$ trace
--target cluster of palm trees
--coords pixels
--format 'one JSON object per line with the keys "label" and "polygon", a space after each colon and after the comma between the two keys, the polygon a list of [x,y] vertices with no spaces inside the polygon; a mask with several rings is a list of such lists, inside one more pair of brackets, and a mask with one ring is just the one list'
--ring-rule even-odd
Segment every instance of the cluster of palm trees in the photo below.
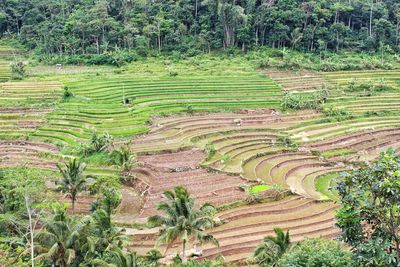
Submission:
{"label": "cluster of palm trees", "polygon": [[[111,219],[111,213],[118,203],[112,205],[99,206],[92,214],[88,215],[77,221],[68,216],[64,206],[57,206],[54,210],[53,215],[44,225],[37,237],[40,244],[37,249],[40,253],[38,257],[61,267],[68,266],[73,262],[79,260],[84,261],[96,266],[136,266],[137,259],[136,254],[128,253],[123,250],[127,242],[122,230],[113,225]],[[215,207],[207,203],[195,209],[195,200],[184,187],[179,186],[170,191],[163,192],[168,201],[159,203],[156,208],[164,215],[156,215],[149,218],[149,224],[160,227],[157,243],[166,245],[164,254],[170,249],[171,245],[181,241],[182,251],[179,257],[184,263],[187,258],[186,252],[187,246],[208,243],[219,245],[217,240],[205,231],[215,226],[214,216],[216,212]],[[90,177],[84,174],[87,165],[76,159],[72,159],[62,165],[58,166],[63,178],[58,185],[58,189],[65,193],[71,200],[72,212],[74,212],[78,193],[86,189]],[[275,236],[269,236],[259,245],[250,261],[263,266],[274,266],[290,246],[289,232],[284,232],[279,228],[274,228]],[[123,148],[119,152],[115,152],[117,161],[127,169],[132,159],[127,150]],[[160,257],[158,251],[156,259]],[[153,257],[151,252],[148,257]]]}
{"label": "cluster of palm trees", "polygon": [[[111,215],[102,209],[97,210],[91,214],[80,218],[74,217],[67,214],[65,205],[59,204],[53,206],[53,211],[51,215],[44,223],[42,227],[36,236],[36,240],[37,244],[35,248],[37,255],[36,259],[48,263],[54,266],[66,267],[67,266],[77,266],[81,263],[85,263],[89,266],[135,266],[136,258],[136,254],[125,252],[124,248],[128,240],[124,234],[123,230],[113,225],[111,219]],[[119,264],[122,262],[126,264]]]}

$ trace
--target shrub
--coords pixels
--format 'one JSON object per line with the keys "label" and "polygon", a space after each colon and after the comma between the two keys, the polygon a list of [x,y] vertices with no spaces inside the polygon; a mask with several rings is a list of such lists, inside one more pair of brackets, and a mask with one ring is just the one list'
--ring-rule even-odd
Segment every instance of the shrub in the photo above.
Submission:
{"label": "shrub", "polygon": [[349,81],[346,90],[348,92],[358,92],[362,94],[360,95],[367,96],[371,96],[377,93],[381,92],[385,92],[389,91],[396,90],[395,88],[387,84],[384,78],[382,78],[375,82],[371,81],[371,80],[367,82],[358,82],[354,80]]}
{"label": "shrub", "polygon": [[330,106],[329,108],[323,109],[323,111],[322,111],[325,115],[325,116],[334,118],[337,121],[341,121],[353,118],[354,117],[351,113],[351,112],[346,109],[346,108]]}
{"label": "shrub", "polygon": [[277,140],[278,143],[288,148],[297,149],[298,147],[298,145],[293,141],[291,136],[284,135],[286,136],[279,136]]}
{"label": "shrub", "polygon": [[110,155],[112,163],[120,167],[122,171],[126,172],[136,165],[136,158],[134,153],[133,153],[128,145],[124,145],[119,149],[115,149]]}
{"label": "shrub", "polygon": [[227,154],[223,155],[223,156],[221,160],[222,163],[225,164],[229,163],[231,161],[231,157]]}
{"label": "shrub", "polygon": [[63,99],[65,100],[70,98],[73,97],[73,93],[70,91],[68,86],[64,86],[64,88]]}
{"label": "shrub", "polygon": [[186,108],[186,112],[191,115],[194,113],[194,109],[192,105],[187,105]]}
{"label": "shrub", "polygon": [[87,143],[81,143],[77,150],[78,150],[78,154],[79,153],[86,157],[91,155],[97,152],[103,152],[107,150],[112,143],[113,138],[112,137],[112,136],[107,133],[104,133],[100,135],[96,132],[92,132],[91,140]]}
{"label": "shrub", "polygon": [[327,100],[329,95],[329,91],[325,88],[324,88],[320,90],[312,93],[287,93],[283,98],[281,104],[282,109],[286,110],[289,109],[297,110],[310,109],[319,109],[321,105],[322,104]]}
{"label": "shrub", "polygon": [[334,267],[338,267],[353,266],[352,254],[349,250],[342,248],[338,242],[331,240],[327,240],[318,238],[316,239],[307,239],[299,243],[289,252],[283,255],[282,259],[280,261],[280,265],[284,267],[301,266],[314,267],[327,266]]}
{"label": "shrub", "polygon": [[23,62],[19,61],[17,62],[12,62],[10,66],[11,68],[11,78],[14,79],[22,79],[25,75],[26,73],[25,68],[25,64]]}
{"label": "shrub", "polygon": [[216,151],[215,146],[211,143],[207,143],[205,147],[205,151],[207,156],[206,159],[207,160],[211,159],[216,153]]}

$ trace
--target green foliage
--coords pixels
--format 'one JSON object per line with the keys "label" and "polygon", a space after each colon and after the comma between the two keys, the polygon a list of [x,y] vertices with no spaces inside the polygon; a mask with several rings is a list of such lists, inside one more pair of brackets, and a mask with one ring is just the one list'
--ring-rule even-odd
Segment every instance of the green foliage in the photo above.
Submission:
{"label": "green foliage", "polygon": [[17,80],[18,80],[22,79],[25,75],[26,74],[25,65],[23,62],[19,61],[17,62],[12,62],[10,66],[11,66],[11,78]]}
{"label": "green foliage", "polygon": [[313,109],[320,109],[321,105],[322,104],[328,99],[329,93],[327,89],[322,89],[320,90],[315,92],[309,93],[288,93],[282,98],[281,105],[282,109],[286,110],[290,109],[294,110]]}
{"label": "green foliage", "polygon": [[37,248],[38,256],[35,258],[46,265],[51,264],[62,267],[83,265],[84,266],[110,266],[109,264],[115,264],[111,266],[134,266],[138,261],[136,254],[123,252],[123,248],[126,244],[127,240],[123,230],[113,225],[110,214],[101,209],[96,210],[93,214],[82,217],[72,217],[67,214],[65,206],[59,204],[53,206],[53,211],[50,215],[44,222],[43,227],[35,237],[38,243]]}
{"label": "green foliage", "polygon": [[280,266],[285,267],[299,266],[310,267],[317,267],[324,266],[337,267],[354,266],[354,264],[350,250],[341,247],[341,246],[338,242],[331,240],[327,240],[319,238],[315,239],[308,239],[300,242],[296,245],[287,253],[283,256],[279,263]]}
{"label": "green foliage", "polygon": [[212,158],[216,153],[217,151],[214,145],[214,144],[211,143],[207,143],[205,147],[206,156],[206,160],[208,160]]}
{"label": "green foliage", "polygon": [[74,96],[72,92],[70,90],[68,86],[64,86],[63,99],[66,100]]}
{"label": "green foliage", "polygon": [[[180,1],[172,3],[165,1],[155,1],[141,2],[134,5],[126,4],[122,1],[80,1],[79,4],[54,0],[27,0],[25,1],[5,1],[0,10],[0,36],[7,35],[16,36],[26,47],[36,50],[40,60],[49,64],[61,63],[74,64],[110,64],[118,66],[127,62],[131,62],[142,56],[154,56],[170,51],[174,60],[223,48],[226,56],[234,56],[254,48],[269,46],[280,49],[271,54],[277,64],[285,68],[297,68],[307,63],[299,57],[295,57],[288,53],[288,48],[315,53],[316,62],[321,70],[353,69],[378,67],[387,69],[391,68],[389,53],[398,51],[397,26],[399,19],[397,2],[382,1],[373,6],[368,1],[351,1],[344,4],[335,0],[317,1],[305,4],[300,0],[276,2],[271,3],[262,1],[217,2],[209,1],[200,3]],[[337,61],[332,52],[339,52],[345,50],[366,51],[363,57],[354,58],[347,56],[347,60]],[[374,60],[370,60],[368,52],[378,52]],[[42,6],[53,6],[43,10]],[[311,56],[307,55],[305,59],[309,60]]]}
{"label": "green foliage", "polygon": [[221,160],[222,164],[228,164],[231,160],[231,158],[229,154],[225,154],[223,155]]}
{"label": "green foliage", "polygon": [[329,107],[322,110],[323,114],[328,117],[335,119],[337,121],[341,121],[348,120],[354,118],[354,117],[350,111],[349,111],[345,108],[337,107],[333,106],[329,106]]}
{"label": "green foliage", "polygon": [[291,136],[289,135],[282,135],[277,138],[277,140],[278,144],[291,149],[296,149],[298,148],[298,144],[294,142]]}
{"label": "green foliage", "polygon": [[342,231],[342,237],[345,242],[354,247],[354,251],[357,264],[363,266],[397,266],[400,262],[400,237],[397,228],[400,221],[400,156],[392,150],[382,153],[378,161],[356,171],[343,174],[342,180],[340,180],[335,188],[339,194],[341,202],[341,207],[336,213],[337,225]]}
{"label": "green foliage", "polygon": [[187,110],[185,110],[189,115],[193,115],[194,113],[194,109],[192,105],[186,105],[185,109]]}
{"label": "green foliage", "polygon": [[268,236],[264,238],[263,242],[259,245],[257,247],[252,258],[248,259],[252,263],[256,263],[261,266],[278,266],[279,259],[289,250],[291,245],[289,231],[285,232],[280,228],[274,228],[275,236]]}
{"label": "green foliage", "polygon": [[113,139],[113,137],[107,133],[99,134],[95,131],[92,134],[90,141],[87,143],[81,143],[77,150],[81,154],[86,157],[91,155],[94,153],[107,151],[107,150],[112,143]]}
{"label": "green foliage", "polygon": [[348,92],[355,92],[360,94],[360,96],[371,96],[381,92],[384,92],[396,90],[395,88],[387,84],[385,80],[383,78],[376,81],[372,81],[372,80],[360,82],[354,79],[348,82],[347,88],[345,90]]}
{"label": "green foliage", "polygon": [[57,166],[62,175],[62,180],[58,182],[58,190],[64,193],[71,199],[72,209],[74,212],[75,203],[78,193],[86,189],[87,185],[87,176],[83,174],[86,168],[86,164],[79,161],[75,158],[74,158],[64,163],[64,166],[58,164]]}
{"label": "green foliage", "polygon": [[117,149],[113,150],[110,155],[113,164],[118,166],[119,167],[120,167],[123,172],[126,172],[130,170],[135,166],[136,166],[136,157],[134,153],[133,153],[128,145],[124,145]]}
{"label": "green foliage", "polygon": [[39,170],[22,167],[3,170],[0,176],[0,236],[9,236],[15,239],[16,243],[21,242],[25,244],[23,238],[24,230],[27,226],[27,202],[34,209],[39,209],[46,206],[45,180],[50,173]]}
{"label": "green foliage", "polygon": [[109,214],[113,214],[121,202],[122,198],[122,196],[121,192],[117,189],[113,187],[105,187],[103,186],[101,192],[101,197],[91,204],[91,208],[92,212],[101,209],[105,211]]}
{"label": "green foliage", "polygon": [[160,226],[158,243],[170,244],[178,240],[182,240],[182,257],[183,261],[186,261],[186,243],[193,238],[195,240],[201,243],[208,243],[218,244],[218,242],[212,235],[205,233],[205,230],[213,227],[214,223],[212,216],[215,214],[216,210],[212,205],[205,203],[198,209],[195,208],[195,199],[191,197],[185,188],[181,187],[175,187],[173,191],[168,191],[164,192],[164,196],[170,201],[157,204],[157,209],[165,214],[165,216],[156,215],[149,218],[151,224]]}

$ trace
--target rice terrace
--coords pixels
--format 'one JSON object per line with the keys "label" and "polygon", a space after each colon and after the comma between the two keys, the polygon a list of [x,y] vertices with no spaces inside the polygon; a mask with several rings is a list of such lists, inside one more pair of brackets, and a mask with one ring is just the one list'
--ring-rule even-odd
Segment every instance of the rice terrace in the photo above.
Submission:
{"label": "rice terrace", "polygon": [[221,1],[216,1],[215,15],[210,1],[176,1],[176,6],[166,1],[139,3],[131,1],[74,1],[79,4],[25,0],[20,6],[7,0],[0,7],[0,266],[205,266],[400,266],[400,59],[400,5],[393,1],[301,1]]}

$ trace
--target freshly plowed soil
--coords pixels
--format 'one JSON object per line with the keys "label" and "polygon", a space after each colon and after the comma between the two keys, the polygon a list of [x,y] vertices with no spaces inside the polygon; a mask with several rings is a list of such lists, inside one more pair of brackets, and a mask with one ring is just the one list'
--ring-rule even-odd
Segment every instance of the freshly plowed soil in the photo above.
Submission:
{"label": "freshly plowed soil", "polygon": [[[201,246],[203,254],[202,258],[207,258],[211,259],[222,254],[228,262],[240,262],[250,256],[254,249],[262,240],[265,236],[272,235],[274,227],[279,227],[290,230],[293,241],[299,241],[307,237],[317,237],[334,238],[339,234],[339,230],[335,228],[334,214],[334,210],[337,206],[331,203],[320,203],[297,196],[291,196],[276,202],[240,207],[217,214],[218,217],[226,223],[221,226],[213,229],[209,232],[219,240],[220,246],[218,247],[208,244]],[[151,232],[139,231],[134,233],[135,241],[132,248],[143,253],[154,245],[156,231]],[[173,254],[180,250],[180,244],[173,244],[166,254]],[[162,247],[162,251],[166,248]]]}
{"label": "freshly plowed soil", "polygon": [[56,169],[56,161],[41,157],[41,153],[58,154],[58,148],[54,145],[46,143],[38,142],[15,140],[17,141],[0,141],[0,167],[12,167],[25,165],[32,166],[39,168],[48,169]]}
{"label": "freshly plowed soil", "polygon": [[[118,222],[124,224],[136,222],[143,222],[150,216],[157,214],[156,205],[160,202],[165,201],[163,194],[164,191],[171,190],[177,186],[184,186],[196,199],[198,205],[207,202],[218,206],[234,202],[245,198],[245,193],[238,187],[245,182],[239,177],[209,171],[200,167],[200,163],[204,156],[203,152],[197,148],[191,150],[178,152],[153,155],[140,156],[137,161],[143,166],[138,172],[138,178],[150,186],[149,188],[136,193],[132,192],[129,193],[126,188],[123,191],[123,197],[122,206],[116,217]],[[137,211],[138,196],[142,194],[143,205],[140,210],[136,215],[125,211],[129,209]],[[133,204],[130,207],[129,203]]]}

